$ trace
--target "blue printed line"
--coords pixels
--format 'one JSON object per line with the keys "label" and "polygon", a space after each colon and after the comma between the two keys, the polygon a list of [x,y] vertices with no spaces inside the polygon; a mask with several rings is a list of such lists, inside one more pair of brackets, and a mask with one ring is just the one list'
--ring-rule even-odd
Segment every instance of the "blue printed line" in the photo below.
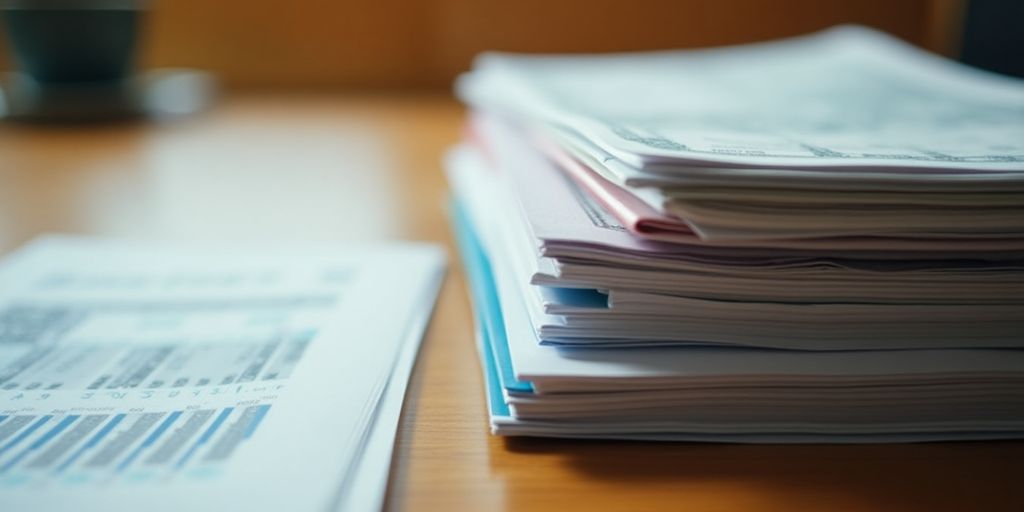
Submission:
{"label": "blue printed line", "polygon": [[224,409],[202,435],[190,448],[178,462],[175,467],[179,469],[185,465],[188,461],[201,446],[208,442],[215,432],[233,411],[234,407],[229,407]]}
{"label": "blue printed line", "polygon": [[85,444],[81,447],[68,459],[57,468],[55,472],[59,473],[64,471],[69,467],[88,450],[94,447],[122,421],[127,415],[122,413],[115,416],[99,431]]}
{"label": "blue printed line", "polygon": [[18,463],[31,452],[37,450],[63,431],[80,417],[79,415],[68,415],[59,423],[30,445],[10,460],[0,468],[0,473],[6,472]]}
{"label": "blue printed line", "polygon": [[0,448],[0,456],[9,449],[13,447],[31,435],[36,430],[52,418],[52,415],[45,415],[38,420],[27,429],[23,431],[17,436]]}
{"label": "blue printed line", "polygon": [[260,423],[270,408],[269,403],[258,407],[256,414],[247,426],[244,435],[244,439],[249,439],[253,434]]}
{"label": "blue printed line", "polygon": [[142,451],[154,444],[159,438],[181,415],[183,411],[174,411],[138,446],[133,450],[131,454],[118,465],[116,471],[121,472],[125,470],[139,455]]}

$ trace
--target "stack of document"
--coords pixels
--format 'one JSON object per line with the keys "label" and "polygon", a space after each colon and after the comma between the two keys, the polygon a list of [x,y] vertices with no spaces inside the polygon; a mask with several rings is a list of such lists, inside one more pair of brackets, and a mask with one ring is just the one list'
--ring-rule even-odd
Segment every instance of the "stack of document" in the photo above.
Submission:
{"label": "stack of document", "polygon": [[51,237],[36,241],[8,258],[0,268],[0,500],[4,510],[225,510],[380,510],[384,498],[396,429],[409,376],[443,275],[444,255],[438,247],[409,244],[360,249],[331,245],[284,248],[166,247],[83,238]]}
{"label": "stack of document", "polygon": [[473,109],[465,142],[450,152],[446,165],[455,197],[453,216],[472,287],[495,432],[507,434],[735,441],[891,441],[1016,437],[1024,432],[1024,84],[958,66],[866,29],[846,26],[803,38],[737,48],[608,56],[484,55],[458,85],[458,93]]}

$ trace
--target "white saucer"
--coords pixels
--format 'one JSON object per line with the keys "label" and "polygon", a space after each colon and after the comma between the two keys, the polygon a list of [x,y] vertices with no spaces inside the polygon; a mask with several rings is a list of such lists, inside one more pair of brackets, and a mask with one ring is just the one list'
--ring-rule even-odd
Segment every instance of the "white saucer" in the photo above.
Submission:
{"label": "white saucer", "polygon": [[19,121],[64,122],[102,121],[137,118],[157,118],[187,115],[202,111],[211,104],[216,92],[216,81],[209,73],[187,69],[158,69],[134,75],[125,81],[117,83],[86,83],[52,84],[39,83],[25,74],[11,73],[0,75],[0,118]]}

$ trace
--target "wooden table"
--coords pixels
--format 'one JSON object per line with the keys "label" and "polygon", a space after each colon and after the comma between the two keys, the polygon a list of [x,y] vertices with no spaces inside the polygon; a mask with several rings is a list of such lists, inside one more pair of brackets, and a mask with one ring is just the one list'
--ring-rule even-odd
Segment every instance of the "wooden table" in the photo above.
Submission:
{"label": "wooden table", "polygon": [[323,239],[364,241],[403,238],[439,241],[452,253],[452,267],[408,395],[394,462],[387,507],[405,510],[489,510],[878,511],[1024,511],[1024,443],[959,443],[857,446],[752,446],[506,439],[489,436],[464,280],[444,217],[447,193],[439,162],[445,149],[459,138],[463,111],[453,100],[438,96],[250,96],[230,97],[208,114],[176,122],[103,126],[21,126],[0,124],[0,252],[7,252],[40,232],[74,232],[150,239],[295,241]]}

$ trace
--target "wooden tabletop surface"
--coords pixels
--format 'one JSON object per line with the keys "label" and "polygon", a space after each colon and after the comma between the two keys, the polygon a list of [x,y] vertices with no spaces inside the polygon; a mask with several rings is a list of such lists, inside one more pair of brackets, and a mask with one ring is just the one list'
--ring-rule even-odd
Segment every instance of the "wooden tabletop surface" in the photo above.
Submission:
{"label": "wooden tabletop surface", "polygon": [[445,219],[447,193],[439,162],[446,147],[459,140],[463,111],[453,100],[440,96],[314,96],[250,95],[227,97],[210,112],[188,119],[152,124],[41,126],[0,124],[0,252],[8,252],[35,235],[47,232],[72,232],[148,239],[261,241],[280,244],[313,240],[372,241],[392,239],[430,240],[445,244],[452,257],[451,269],[408,394],[396,450],[386,507],[399,510],[479,510],[882,511],[1024,511],[1024,443],[998,442],[848,446],[754,446],[493,438],[488,431],[481,378],[474,347],[472,320],[463,277]]}

